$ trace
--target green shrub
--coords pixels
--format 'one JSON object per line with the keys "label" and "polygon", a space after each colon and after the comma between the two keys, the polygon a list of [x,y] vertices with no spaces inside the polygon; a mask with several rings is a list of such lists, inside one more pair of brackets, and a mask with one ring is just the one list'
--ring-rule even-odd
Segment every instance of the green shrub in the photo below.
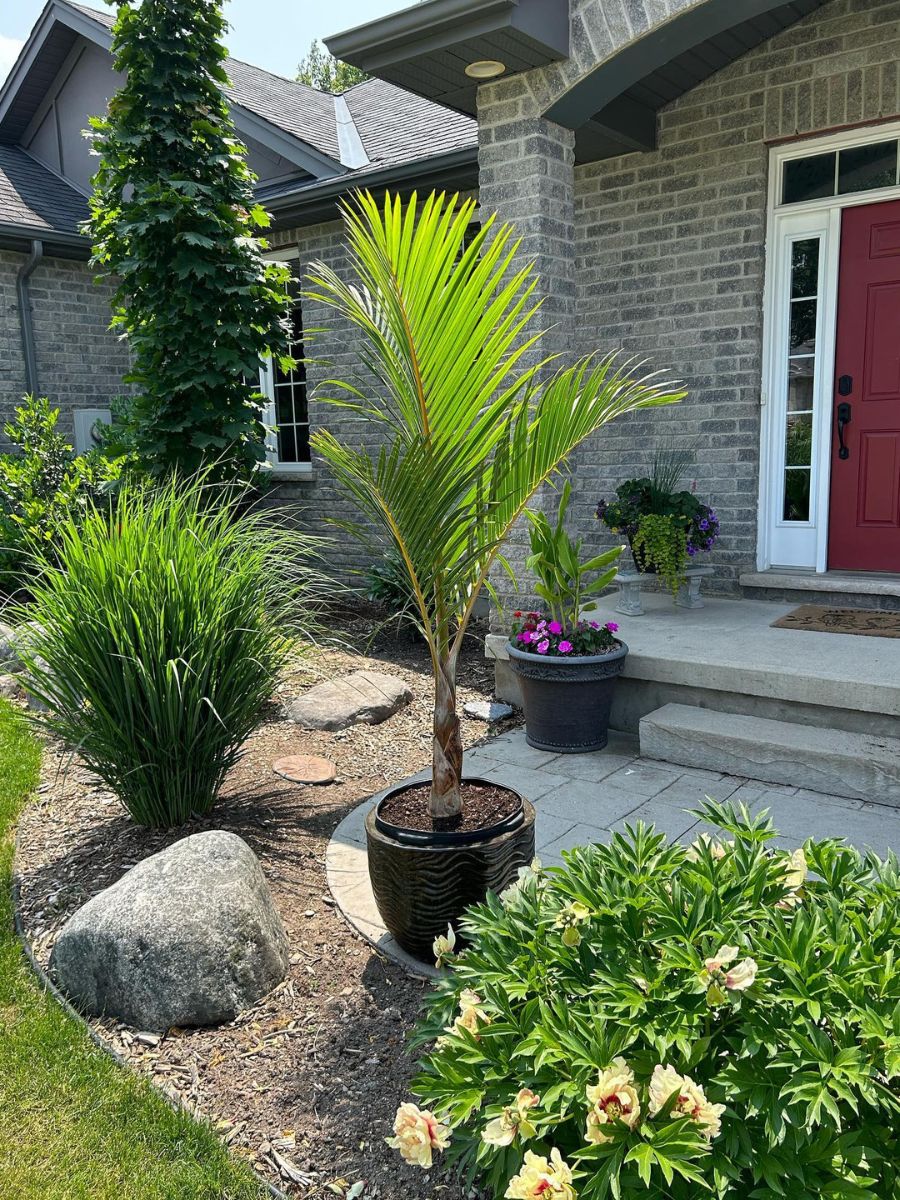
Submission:
{"label": "green shrub", "polygon": [[417,1044],[429,1046],[412,1090],[428,1109],[407,1105],[398,1114],[395,1143],[409,1161],[420,1161],[441,1148],[471,1176],[484,1175],[490,1196],[523,1198],[693,1200],[703,1196],[734,1199],[900,1198],[900,865],[893,855],[886,863],[834,841],[812,842],[792,854],[772,847],[771,821],[709,803],[703,813],[733,841],[704,836],[687,851],[641,825],[609,844],[573,850],[560,870],[526,870],[514,888],[470,911],[464,928],[471,942],[429,1000]]}
{"label": "green shrub", "polygon": [[34,604],[19,614],[33,622],[26,651],[28,688],[49,708],[44,722],[110,786],[135,820],[144,825],[172,826],[209,811],[246,738],[260,722],[276,678],[293,646],[289,632],[308,619],[315,603],[315,576],[309,563],[312,544],[277,527],[271,514],[238,515],[239,495],[204,486],[203,478],[185,484],[176,479],[157,489],[131,482],[123,486],[112,508],[93,507],[80,526],[71,520],[60,527],[61,567],[47,560],[34,587]]}
{"label": "green shrub", "polygon": [[79,457],[57,428],[59,410],[51,407],[47,399],[26,396],[11,422],[4,426],[5,436],[17,450],[0,456],[0,587],[9,592],[28,584],[32,555],[37,550],[54,558],[62,524],[71,519],[77,523],[94,498],[102,494],[119,477],[121,466],[96,451]]}

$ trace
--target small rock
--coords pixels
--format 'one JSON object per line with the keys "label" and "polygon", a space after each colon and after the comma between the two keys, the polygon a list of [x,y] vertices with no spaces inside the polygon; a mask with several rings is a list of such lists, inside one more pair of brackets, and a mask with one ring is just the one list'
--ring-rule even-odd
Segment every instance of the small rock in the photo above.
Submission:
{"label": "small rock", "polygon": [[284,930],[256,856],[241,838],[221,830],[192,835],[135,866],[127,875],[89,901],[64,926],[52,953],[50,966],[63,990],[87,1015],[112,1017],[142,1031],[163,1032],[171,1026],[204,1026],[232,1020],[283,980],[289,966],[289,951]]}
{"label": "small rock", "polygon": [[412,691],[403,680],[390,675],[367,670],[355,672],[340,679],[323,683],[314,687],[292,702],[287,709],[288,718],[307,730],[339,731],[358,724],[377,725],[387,720],[412,701]]}
{"label": "small rock", "polygon": [[495,701],[477,701],[464,704],[464,714],[471,718],[493,724],[513,716],[514,711],[511,705]]}
{"label": "small rock", "polygon": [[27,694],[18,677],[14,674],[0,675],[0,696],[8,700],[23,700],[27,698]]}

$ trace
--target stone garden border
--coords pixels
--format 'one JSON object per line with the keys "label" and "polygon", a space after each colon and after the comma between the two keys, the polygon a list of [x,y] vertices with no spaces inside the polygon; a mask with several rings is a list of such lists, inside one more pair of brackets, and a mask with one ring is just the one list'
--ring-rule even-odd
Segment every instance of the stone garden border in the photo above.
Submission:
{"label": "stone garden border", "polygon": [[[206,1124],[210,1130],[218,1138],[209,1122],[162,1090],[147,1076],[133,1069],[113,1045],[104,1039],[59,989],[37,958],[28,938],[21,912],[21,879],[16,866],[19,849],[19,834],[17,829],[14,841],[12,872],[12,898],[14,930],[30,966],[40,985],[56,1002],[70,1018],[74,1020],[93,1043],[122,1069],[130,1072],[148,1082],[155,1093],[174,1111],[184,1113],[192,1120]],[[249,1168],[259,1183],[273,1200],[289,1200],[288,1196],[247,1161]]]}

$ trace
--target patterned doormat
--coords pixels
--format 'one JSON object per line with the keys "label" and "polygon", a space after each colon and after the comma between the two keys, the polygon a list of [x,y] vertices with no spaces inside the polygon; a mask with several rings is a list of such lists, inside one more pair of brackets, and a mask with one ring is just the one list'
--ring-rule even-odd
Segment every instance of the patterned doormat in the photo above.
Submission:
{"label": "patterned doormat", "polygon": [[810,604],[799,607],[772,623],[772,627],[831,633],[878,637],[900,638],[900,612],[832,608]]}

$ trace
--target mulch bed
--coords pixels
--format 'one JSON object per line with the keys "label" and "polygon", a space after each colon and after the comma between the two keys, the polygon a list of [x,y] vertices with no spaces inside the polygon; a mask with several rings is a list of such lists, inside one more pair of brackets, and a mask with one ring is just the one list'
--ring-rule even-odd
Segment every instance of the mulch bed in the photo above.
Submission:
{"label": "mulch bed", "polygon": [[[215,1029],[173,1029],[162,1039],[106,1021],[94,1024],[118,1051],[169,1093],[215,1123],[231,1146],[293,1197],[355,1196],[365,1200],[465,1200],[476,1195],[438,1168],[427,1174],[404,1165],[385,1144],[398,1103],[410,1099],[406,1086],[415,1065],[403,1050],[428,984],[411,978],[356,936],[336,911],[325,881],[324,858],[329,837],[342,818],[374,792],[429,765],[431,676],[423,645],[389,628],[367,649],[375,620],[365,614],[344,618],[341,647],[317,651],[284,683],[282,701],[323,680],[368,666],[400,675],[413,688],[413,704],[380,727],[359,726],[339,733],[304,732],[282,718],[280,704],[273,704],[263,727],[248,742],[245,755],[227,781],[220,804],[208,818],[173,832],[146,831],[134,826],[112,796],[76,761],[49,748],[40,793],[21,820],[18,859],[24,923],[39,959],[46,965],[57,932],[70,914],[140,860],[193,832],[216,827],[240,834],[259,856],[292,945],[291,972],[284,984],[232,1024]],[[324,755],[337,763],[337,782],[327,787],[298,786],[273,774],[273,761],[293,753]],[[474,630],[460,668],[460,704],[492,695],[493,667],[483,657],[483,643]],[[463,719],[464,741],[469,746],[487,737],[485,724]]]}

